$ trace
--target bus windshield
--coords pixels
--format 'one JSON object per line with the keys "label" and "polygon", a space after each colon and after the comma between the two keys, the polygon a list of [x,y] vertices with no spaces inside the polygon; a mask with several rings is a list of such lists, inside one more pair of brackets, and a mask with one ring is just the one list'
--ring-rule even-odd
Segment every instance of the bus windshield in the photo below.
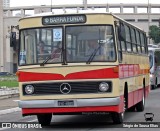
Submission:
{"label": "bus windshield", "polygon": [[[85,26],[70,26],[66,27],[66,37],[67,55],[67,62],[80,62],[95,61],[114,61],[116,60],[115,47],[113,36],[113,27],[109,25],[104,26],[100,26],[89,25]],[[90,59],[92,56],[94,57],[90,60]]]}
{"label": "bus windshield", "polygon": [[[113,28],[111,25],[107,25],[103,26],[99,25],[93,26],[95,25],[89,25],[85,26],[80,25],[76,26],[66,26],[64,31],[65,31],[63,34],[62,30],[63,32],[63,27],[38,28],[22,30],[20,34],[20,44],[19,65],[27,65],[47,63],[63,63],[64,60],[69,63],[70,62],[85,62],[89,61],[90,62],[94,61],[95,62],[116,61],[115,45],[114,40]],[[65,53],[63,53],[64,49],[62,52],[63,43],[65,48]],[[65,36],[62,35],[65,34]]]}
{"label": "bus windshield", "polygon": [[44,63],[46,59],[51,58],[46,62],[49,63],[61,63],[62,61],[62,33],[62,27],[53,27],[49,28],[38,28],[22,30],[20,33],[20,46],[19,61],[19,65],[28,65],[39,64]]}

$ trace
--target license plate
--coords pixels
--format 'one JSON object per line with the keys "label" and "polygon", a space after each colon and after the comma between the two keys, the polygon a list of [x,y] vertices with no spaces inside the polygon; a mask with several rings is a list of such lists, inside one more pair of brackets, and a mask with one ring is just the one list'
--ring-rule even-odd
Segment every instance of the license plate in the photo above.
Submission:
{"label": "license plate", "polygon": [[58,101],[58,106],[74,106],[74,101],[72,100],[68,101]]}

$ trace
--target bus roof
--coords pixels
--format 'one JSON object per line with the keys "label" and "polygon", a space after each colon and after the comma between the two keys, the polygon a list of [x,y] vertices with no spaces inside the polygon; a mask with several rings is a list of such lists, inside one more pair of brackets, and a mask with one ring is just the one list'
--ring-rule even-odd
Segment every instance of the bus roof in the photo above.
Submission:
{"label": "bus roof", "polygon": [[144,33],[146,32],[142,29],[130,23],[119,17],[115,15],[110,12],[110,13],[105,11],[101,11],[95,10],[97,11],[93,10],[77,10],[79,11],[75,10],[71,10],[73,11],[60,11],[56,13],[52,12],[48,12],[37,14],[31,16],[27,16],[25,17],[20,19],[19,21],[23,20],[24,19],[33,18],[46,16],[59,15],[65,15],[80,14],[106,14],[111,15],[116,18],[119,19],[119,20],[124,22],[132,26],[133,26],[138,29],[144,32]]}
{"label": "bus roof", "polygon": [[40,17],[54,15],[62,15],[77,14],[106,14],[113,15],[113,14],[108,12],[102,11],[87,10],[79,10],[81,11],[74,10],[76,11],[72,10],[74,11],[64,11],[54,12],[56,13],[52,12],[48,12],[36,14],[31,16],[27,16],[23,18],[20,19],[20,20],[29,18]]}

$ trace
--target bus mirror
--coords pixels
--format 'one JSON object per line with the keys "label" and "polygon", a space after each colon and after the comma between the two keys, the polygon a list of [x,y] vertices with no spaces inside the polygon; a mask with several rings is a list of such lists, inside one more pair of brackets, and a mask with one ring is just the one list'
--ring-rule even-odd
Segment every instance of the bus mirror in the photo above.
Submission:
{"label": "bus mirror", "polygon": [[119,26],[118,29],[118,37],[120,41],[125,41],[126,40],[125,29],[123,26]]}
{"label": "bus mirror", "polygon": [[11,32],[10,37],[10,47],[14,47],[16,44],[16,32]]}

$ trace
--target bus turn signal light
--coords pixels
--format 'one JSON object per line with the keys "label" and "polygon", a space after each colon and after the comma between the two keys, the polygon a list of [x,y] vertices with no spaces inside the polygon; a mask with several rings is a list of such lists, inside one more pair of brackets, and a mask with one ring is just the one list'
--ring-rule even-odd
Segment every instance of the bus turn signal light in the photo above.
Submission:
{"label": "bus turn signal light", "polygon": [[20,72],[18,70],[16,73],[16,76],[19,76],[20,74]]}
{"label": "bus turn signal light", "polygon": [[120,72],[119,71],[119,67],[117,66],[113,68],[113,71],[116,73]]}

